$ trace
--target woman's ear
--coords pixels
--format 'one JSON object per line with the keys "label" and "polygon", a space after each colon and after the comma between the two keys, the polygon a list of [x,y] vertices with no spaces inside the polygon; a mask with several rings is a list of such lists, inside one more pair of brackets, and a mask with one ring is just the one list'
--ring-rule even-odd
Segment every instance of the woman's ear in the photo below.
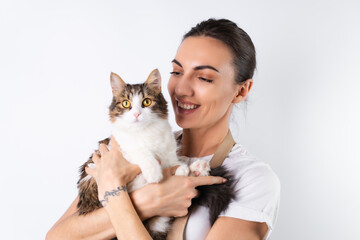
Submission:
{"label": "woman's ear", "polygon": [[246,99],[247,96],[252,86],[253,82],[253,80],[251,79],[247,79],[247,80],[241,83],[236,85],[237,89],[237,93],[234,99],[233,98],[233,103],[238,103]]}

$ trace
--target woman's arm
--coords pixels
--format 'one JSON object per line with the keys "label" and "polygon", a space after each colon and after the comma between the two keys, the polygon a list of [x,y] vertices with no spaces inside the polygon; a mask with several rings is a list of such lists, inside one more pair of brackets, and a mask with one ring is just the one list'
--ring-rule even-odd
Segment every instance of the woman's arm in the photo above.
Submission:
{"label": "woman's arm", "polygon": [[115,237],[115,232],[112,226],[109,218],[106,212],[103,208],[98,209],[86,215],[78,215],[77,210],[78,196],[70,206],[64,214],[54,225],[49,231],[46,236],[46,240],[69,239],[79,240],[82,239],[110,239]]}
{"label": "woman's arm", "polygon": [[98,193],[99,199],[105,210],[115,231],[116,235],[119,239],[151,239],[150,236],[136,212],[126,188],[127,183],[133,180],[141,171],[137,165],[131,164],[124,159],[115,140],[112,137],[111,142],[112,148],[108,150],[105,144],[100,144],[99,149],[101,157],[95,153],[93,154],[92,159],[97,167],[95,168],[86,167],[85,171],[95,179],[98,187]]}
{"label": "woman's arm", "polygon": [[[182,216],[186,215],[192,198],[197,196],[197,191],[195,187],[201,185],[208,185],[222,183],[224,178],[210,176],[193,178],[194,177],[173,176],[176,170],[176,166],[163,170],[164,179],[158,184],[150,184],[129,194],[141,221],[156,216]],[[103,207],[85,215],[78,216],[77,209],[78,198],[76,198],[69,208],[59,220],[54,225],[47,234],[46,240],[59,239],[110,239],[115,237],[115,231],[111,223],[109,216]]]}
{"label": "woman's arm", "polygon": [[[92,158],[96,165],[95,169],[87,167],[85,170],[90,175],[95,178],[98,186],[99,199],[107,212],[111,222],[119,239],[151,239],[151,237],[144,226],[133,205],[126,189],[126,185],[136,177],[140,172],[140,168],[137,166],[128,162],[124,159],[114,138],[113,137],[110,152],[107,148],[105,144],[100,144],[99,150],[101,154],[101,158],[95,153]],[[195,187],[200,185],[222,183],[226,181],[225,179],[218,177],[209,176],[205,177],[179,177],[186,180],[185,188],[189,187],[194,188],[195,194],[184,196],[185,199],[188,199],[189,203],[187,206],[189,208],[191,199],[196,195]]]}
{"label": "woman's arm", "polygon": [[219,239],[236,240],[260,240],[264,239],[268,228],[266,223],[254,222],[244,220],[235,218],[227,217],[219,217],[214,224],[207,235],[206,240],[215,240]]}
{"label": "woman's arm", "polygon": [[[163,170],[164,179],[158,184],[149,184],[142,188],[130,193],[130,197],[140,218],[143,221],[154,216],[186,216],[192,198],[197,196],[197,191],[195,187],[202,184],[212,184],[221,182],[222,178],[202,177],[195,178],[178,176],[173,176],[176,170],[176,167]],[[61,218],[57,221],[47,234],[46,240],[67,239],[110,239],[115,237],[115,231],[106,212],[103,208],[98,209],[86,215],[78,216],[77,211],[78,196]]]}
{"label": "woman's arm", "polygon": [[120,182],[116,188],[110,188],[104,191],[103,205],[109,216],[111,222],[115,230],[118,239],[152,239],[146,229],[141,220],[137,214],[129,196],[126,190],[126,186]]}

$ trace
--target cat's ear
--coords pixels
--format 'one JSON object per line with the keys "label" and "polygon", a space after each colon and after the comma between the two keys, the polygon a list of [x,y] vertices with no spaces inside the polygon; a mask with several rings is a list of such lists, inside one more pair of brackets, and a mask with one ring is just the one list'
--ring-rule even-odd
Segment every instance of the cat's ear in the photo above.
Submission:
{"label": "cat's ear", "polygon": [[121,78],[120,76],[115,73],[111,72],[110,80],[113,94],[114,96],[117,95],[125,88],[126,84]]}
{"label": "cat's ear", "polygon": [[153,89],[157,91],[157,92],[161,92],[161,77],[160,73],[158,69],[156,69],[152,71],[149,76],[145,83],[148,87]]}

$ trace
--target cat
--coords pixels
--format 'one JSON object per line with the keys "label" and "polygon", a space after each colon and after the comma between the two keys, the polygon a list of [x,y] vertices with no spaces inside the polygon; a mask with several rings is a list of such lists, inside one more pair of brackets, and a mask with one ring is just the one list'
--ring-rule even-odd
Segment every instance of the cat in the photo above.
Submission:
{"label": "cat", "polygon": [[[222,189],[218,187],[211,188],[205,186],[197,187],[202,197],[198,200],[193,200],[199,204],[210,207],[210,219],[215,219],[223,209],[225,209],[231,199],[233,199],[233,195],[225,193],[235,192],[226,186],[232,186],[232,182],[231,176],[227,176],[227,172],[221,167],[222,171],[210,170],[209,164],[203,160],[199,160],[193,163],[188,167],[186,163],[179,161],[177,157],[177,143],[167,119],[168,115],[167,103],[161,92],[161,77],[159,72],[156,68],[150,74],[145,82],[141,84],[126,84],[118,74],[111,73],[110,80],[113,96],[111,105],[109,107],[109,114],[112,127],[111,134],[119,144],[124,157],[130,162],[138,165],[143,172],[126,186],[129,193],[144,186],[149,183],[156,183],[161,181],[162,177],[162,169],[173,166],[178,165],[175,175],[192,176],[222,175],[230,179],[224,185]],[[91,158],[80,167],[80,178],[78,182],[79,196],[79,201],[77,205],[79,215],[84,215],[102,207],[98,198],[97,186],[95,180],[85,173],[85,166],[95,167]],[[167,233],[171,226],[172,218],[166,217],[155,217],[146,221],[145,225],[151,236],[155,239],[166,239]],[[221,199],[223,203],[218,203],[218,192],[225,195],[225,201]],[[109,146],[111,138],[107,138],[98,142]]]}
{"label": "cat", "polygon": [[[177,145],[170,126],[167,119],[168,116],[167,103],[161,92],[161,77],[159,72],[156,68],[150,74],[146,81],[142,84],[126,84],[116,73],[111,73],[110,79],[113,96],[112,102],[109,108],[109,114],[112,125],[112,134],[120,146],[124,157],[130,162],[136,164],[140,167],[142,173],[127,185],[127,190],[131,192],[148,184],[160,182],[163,176],[161,169],[177,165],[181,165],[177,168],[175,175],[182,175],[187,176],[189,173],[189,168],[186,164],[179,161],[176,154]],[[85,173],[85,166],[95,167],[91,157],[83,164],[80,169],[81,176],[78,182],[79,195],[78,210],[79,215],[83,215],[101,207],[98,197],[97,186],[95,180]],[[156,217],[147,221],[147,227],[150,233],[155,236],[165,235],[169,229],[170,225],[170,218],[166,217]],[[99,142],[109,145],[109,137]]]}

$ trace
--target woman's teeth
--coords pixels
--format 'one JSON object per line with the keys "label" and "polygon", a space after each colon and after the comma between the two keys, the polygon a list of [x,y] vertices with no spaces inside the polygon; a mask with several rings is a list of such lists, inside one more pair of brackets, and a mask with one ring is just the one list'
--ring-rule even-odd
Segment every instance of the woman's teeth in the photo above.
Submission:
{"label": "woman's teeth", "polygon": [[190,110],[195,109],[199,107],[199,105],[195,105],[182,103],[178,101],[178,107],[182,108],[183,109]]}

